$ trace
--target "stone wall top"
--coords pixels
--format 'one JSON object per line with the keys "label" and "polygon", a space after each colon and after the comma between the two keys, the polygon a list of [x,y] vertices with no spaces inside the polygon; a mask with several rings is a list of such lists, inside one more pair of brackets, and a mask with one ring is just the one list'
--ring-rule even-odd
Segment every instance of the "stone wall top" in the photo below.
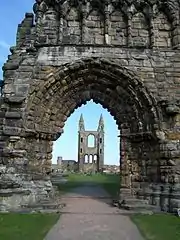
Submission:
{"label": "stone wall top", "polygon": [[165,0],[140,0],[136,1],[132,0],[114,0],[110,1],[106,0],[90,0],[77,1],[69,0],[65,1],[51,0],[37,0],[33,8],[35,15],[35,25],[33,22],[33,16],[30,14],[26,14],[25,18],[18,28],[17,39],[17,43],[18,47],[33,45],[50,45],[74,44],[78,45],[85,44],[121,46],[139,48],[178,48],[180,43],[179,30],[179,1]]}

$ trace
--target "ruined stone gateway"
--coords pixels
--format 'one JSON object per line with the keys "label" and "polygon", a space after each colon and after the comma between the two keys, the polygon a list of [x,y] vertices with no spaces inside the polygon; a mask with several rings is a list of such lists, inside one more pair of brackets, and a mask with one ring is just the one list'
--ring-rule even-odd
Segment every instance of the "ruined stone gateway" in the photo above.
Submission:
{"label": "ruined stone gateway", "polygon": [[88,132],[85,128],[85,125],[83,115],[81,114],[79,122],[78,141],[78,168],[79,172],[101,172],[103,171],[104,163],[104,122],[102,114],[100,117],[98,126],[97,131],[88,130]]}
{"label": "ruined stone gateway", "polygon": [[37,0],[33,8],[35,14],[27,13],[22,23],[18,26],[16,46],[10,49],[11,53],[8,57],[8,61],[4,65],[4,86],[0,104],[1,108],[0,117],[1,126],[0,133],[0,210],[18,209],[27,204],[51,197],[53,190],[48,174],[51,170],[52,146],[53,142],[61,136],[66,120],[73,112],[77,108],[91,99],[100,104],[109,111],[114,118],[121,132],[120,142],[121,158],[122,187],[120,193],[121,200],[125,200],[129,194],[142,199],[146,199],[150,205],[156,205],[165,211],[173,211],[180,206],[180,46],[180,5],[178,0],[115,0],[111,1],[101,0],[68,1],[54,0]]}

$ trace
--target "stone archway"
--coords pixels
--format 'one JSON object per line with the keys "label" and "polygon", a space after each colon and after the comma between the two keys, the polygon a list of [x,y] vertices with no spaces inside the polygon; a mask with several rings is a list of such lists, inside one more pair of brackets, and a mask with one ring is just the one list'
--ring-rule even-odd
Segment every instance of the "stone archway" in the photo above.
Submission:
{"label": "stone archway", "polygon": [[[133,189],[137,192],[141,188],[140,184],[144,180],[150,182],[159,180],[157,160],[159,160],[159,150],[157,147],[157,141],[156,132],[160,127],[160,113],[157,108],[155,100],[147,90],[142,80],[138,78],[136,74],[120,64],[105,59],[95,58],[90,58],[63,65],[60,67],[48,69],[48,73],[38,71],[38,73],[33,75],[32,82],[35,84],[30,85],[29,92],[24,111],[23,121],[21,132],[22,137],[17,141],[11,142],[11,148],[19,152],[23,151],[22,148],[27,150],[22,155],[14,159],[14,165],[17,170],[20,161],[26,164],[20,166],[22,172],[26,171],[31,174],[41,173],[41,177],[46,175],[46,173],[51,171],[52,144],[62,133],[65,122],[75,109],[88,101],[92,99],[97,103],[101,103],[103,107],[107,108],[116,121],[122,133],[122,140],[124,147],[121,157],[122,183],[123,187]],[[142,170],[143,163],[150,164],[151,171],[153,167],[153,174],[146,169],[146,173]],[[143,155],[148,155],[150,162],[147,163]],[[152,153],[148,150],[149,140],[151,147]],[[132,166],[130,170],[129,166],[130,162]],[[122,156],[125,151],[126,157]]]}
{"label": "stone archway", "polygon": [[[145,0],[138,2],[111,2],[99,4],[94,0],[90,3],[85,1],[86,8],[78,2],[67,1],[63,2],[56,1],[38,0],[34,6],[35,20],[33,14],[26,14],[22,24],[18,26],[17,42],[16,46],[11,48],[11,54],[4,66],[4,88],[0,104],[1,108],[0,117],[1,124],[0,135],[0,166],[0,192],[4,197],[8,191],[9,196],[0,202],[5,208],[12,207],[12,201],[16,200],[16,207],[21,206],[23,202],[37,201],[45,196],[49,197],[52,187],[48,177],[51,167],[52,142],[62,135],[65,122],[74,110],[91,99],[107,108],[121,130],[121,159],[122,187],[121,197],[126,198],[126,190],[135,195],[149,199],[149,203],[157,205],[161,202],[164,209],[171,206],[171,210],[179,205],[178,197],[180,177],[179,154],[180,150],[179,143],[180,138],[179,134],[180,118],[178,85],[179,81],[179,40],[178,35],[179,5],[168,1],[158,1],[152,4]],[[95,14],[99,14],[98,8],[104,16],[101,22],[104,26],[96,29],[98,16],[93,18],[95,28],[92,32],[97,32],[89,43],[90,31],[88,16],[95,7]],[[139,38],[139,25],[144,33],[145,27],[142,23],[142,17],[147,17],[149,29],[146,29],[146,37]],[[164,22],[168,32],[164,43],[164,32],[158,41],[156,35],[162,26],[159,22]],[[125,33],[122,37],[124,42],[119,42],[119,30],[115,31],[117,25],[111,23],[120,21]],[[76,29],[73,28],[72,18],[76,18]],[[145,16],[144,12],[152,12],[151,17]],[[138,22],[138,29],[134,29],[134,21]],[[77,11],[80,19],[72,14]],[[121,9],[126,9],[122,14]],[[64,26],[69,26],[65,30]],[[137,35],[135,39],[133,34]],[[116,9],[118,13],[114,13]],[[18,193],[22,193],[23,197]]]}
{"label": "stone archway", "polygon": [[[149,135],[149,138],[155,136],[155,130],[160,127],[160,123],[159,114],[157,110],[155,101],[143,85],[142,81],[139,80],[135,74],[119,64],[112,63],[104,59],[83,59],[72,64],[67,64],[58,68],[54,68],[47,76],[44,72],[44,81],[38,77],[43,75],[41,72],[34,76],[35,80],[31,80],[37,84],[32,86],[31,86],[25,111],[24,126],[25,135],[31,134],[37,139],[38,143],[40,140],[45,141],[47,152],[44,153],[46,158],[42,161],[46,164],[39,164],[43,167],[51,165],[51,154],[47,160],[47,157],[51,147],[46,145],[49,140],[56,140],[63,131],[64,124],[67,119],[75,109],[87,101],[91,99],[98,103],[101,103],[103,107],[107,108],[115,119],[120,129],[125,121],[131,136],[131,134],[135,134],[135,138],[140,133],[143,142],[143,134]],[[38,164],[37,157],[33,158],[26,157],[29,159],[29,164],[34,158],[35,162],[35,165]],[[34,142],[32,142],[32,150],[34,147]],[[41,141],[41,148],[43,144]]]}

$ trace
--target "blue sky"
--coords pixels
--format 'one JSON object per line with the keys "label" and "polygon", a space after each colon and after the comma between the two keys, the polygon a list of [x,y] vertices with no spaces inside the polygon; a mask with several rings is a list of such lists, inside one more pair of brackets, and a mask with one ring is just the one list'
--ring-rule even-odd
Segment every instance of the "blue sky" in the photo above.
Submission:
{"label": "blue sky", "polygon": [[[64,132],[60,138],[54,143],[53,150],[53,163],[56,163],[57,156],[61,156],[65,159],[72,159],[77,160],[77,155],[78,137],[77,133],[78,129],[78,123],[81,113],[83,113],[85,124],[86,130],[96,130],[98,125],[99,118],[102,113],[105,125],[105,164],[119,164],[119,137],[118,139],[119,132],[116,124],[114,120],[110,114],[98,104],[96,104],[91,101],[85,105],[77,109],[68,119],[66,123],[64,128]],[[32,7],[35,0],[9,0],[3,1],[1,0],[0,7],[0,77],[2,80],[2,72],[1,68],[6,60],[9,53],[9,47],[15,45],[17,27],[24,17],[25,12],[32,12]]]}

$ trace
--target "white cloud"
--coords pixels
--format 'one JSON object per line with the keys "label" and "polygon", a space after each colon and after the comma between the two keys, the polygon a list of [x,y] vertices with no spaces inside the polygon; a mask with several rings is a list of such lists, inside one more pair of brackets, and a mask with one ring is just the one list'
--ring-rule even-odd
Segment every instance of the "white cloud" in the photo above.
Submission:
{"label": "white cloud", "polygon": [[10,47],[10,45],[6,42],[2,40],[0,40],[0,48],[2,48],[9,49]]}

